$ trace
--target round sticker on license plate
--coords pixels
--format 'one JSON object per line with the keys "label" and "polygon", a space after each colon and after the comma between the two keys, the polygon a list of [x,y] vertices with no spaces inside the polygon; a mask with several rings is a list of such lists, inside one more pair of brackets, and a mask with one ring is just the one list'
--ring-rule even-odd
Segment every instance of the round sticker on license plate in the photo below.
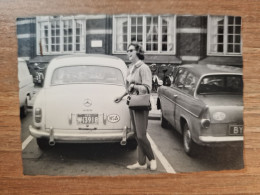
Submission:
{"label": "round sticker on license plate", "polygon": [[120,116],[116,114],[110,114],[109,116],[108,114],[107,120],[112,123],[116,123],[116,122],[120,121]]}

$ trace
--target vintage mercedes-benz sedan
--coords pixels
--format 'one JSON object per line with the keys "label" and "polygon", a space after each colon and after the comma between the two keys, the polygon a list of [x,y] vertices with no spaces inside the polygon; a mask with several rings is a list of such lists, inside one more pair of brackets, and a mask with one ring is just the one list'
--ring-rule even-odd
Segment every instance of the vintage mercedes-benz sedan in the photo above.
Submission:
{"label": "vintage mercedes-benz sedan", "polygon": [[158,93],[157,105],[158,109],[161,109],[161,126],[165,128],[171,126],[183,135],[183,139],[184,149],[187,154],[192,156],[197,153],[196,149],[198,145],[207,146],[225,146],[236,143],[242,144],[243,140],[243,88],[242,69],[235,67],[215,65],[202,65],[195,64],[191,65],[184,65],[176,67],[174,79],[170,86],[163,86],[159,88]]}
{"label": "vintage mercedes-benz sedan", "polygon": [[115,98],[121,95],[126,91],[125,87],[127,71],[127,66],[120,58],[105,55],[87,54],[81,55],[71,55],[59,57],[52,60],[48,66],[43,88],[37,95],[33,109],[33,124],[29,128],[31,135],[37,139],[37,144],[42,150],[52,146],[57,142],[82,143],[120,142],[122,146],[127,144],[131,149],[135,149],[137,144],[133,136],[134,132],[131,128],[131,122],[128,108],[125,97],[119,104],[114,102]]}

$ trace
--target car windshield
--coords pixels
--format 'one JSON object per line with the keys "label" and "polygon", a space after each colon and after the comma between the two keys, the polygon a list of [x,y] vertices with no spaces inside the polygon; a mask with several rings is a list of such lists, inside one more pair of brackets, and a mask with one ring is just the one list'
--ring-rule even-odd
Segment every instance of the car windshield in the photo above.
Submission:
{"label": "car windshield", "polygon": [[197,91],[198,94],[221,94],[225,93],[232,94],[242,94],[243,92],[243,84],[242,75],[212,75],[208,76],[205,76],[201,81]]}
{"label": "car windshield", "polygon": [[116,68],[103,66],[85,65],[80,65],[76,66],[69,66],[58,68],[55,70],[52,76],[51,85],[73,84],[80,83],[96,83],[109,84],[124,85],[124,81],[123,76],[121,70],[120,70]]}

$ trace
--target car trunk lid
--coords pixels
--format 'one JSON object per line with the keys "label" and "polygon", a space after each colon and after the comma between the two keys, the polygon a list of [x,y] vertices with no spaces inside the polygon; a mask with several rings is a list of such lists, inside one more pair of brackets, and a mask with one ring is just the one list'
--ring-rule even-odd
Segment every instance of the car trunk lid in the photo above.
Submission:
{"label": "car trunk lid", "polygon": [[63,129],[83,129],[90,130],[103,129],[101,130],[110,129],[121,129],[125,126],[130,127],[129,112],[126,104],[125,99],[119,103],[115,103],[114,100],[125,92],[125,87],[118,85],[96,84],[73,84],[69,85],[63,85],[53,86],[47,89],[45,94],[46,102],[46,128]]}
{"label": "car trunk lid", "polygon": [[201,95],[200,98],[209,108],[210,114],[211,123],[220,123],[243,124],[243,99],[241,95]]}

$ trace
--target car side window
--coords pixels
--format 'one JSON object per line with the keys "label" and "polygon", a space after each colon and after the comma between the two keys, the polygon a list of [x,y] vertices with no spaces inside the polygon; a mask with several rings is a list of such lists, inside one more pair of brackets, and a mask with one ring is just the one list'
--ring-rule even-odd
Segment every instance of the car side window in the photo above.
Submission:
{"label": "car side window", "polygon": [[180,68],[178,71],[175,81],[173,84],[173,86],[178,88],[181,89],[183,88],[185,79],[187,75],[188,71],[187,73],[187,70]]}
{"label": "car side window", "polygon": [[192,95],[193,95],[195,88],[196,82],[196,78],[192,73],[188,73],[188,74],[185,81],[183,88],[183,90],[184,92],[189,94]]}

